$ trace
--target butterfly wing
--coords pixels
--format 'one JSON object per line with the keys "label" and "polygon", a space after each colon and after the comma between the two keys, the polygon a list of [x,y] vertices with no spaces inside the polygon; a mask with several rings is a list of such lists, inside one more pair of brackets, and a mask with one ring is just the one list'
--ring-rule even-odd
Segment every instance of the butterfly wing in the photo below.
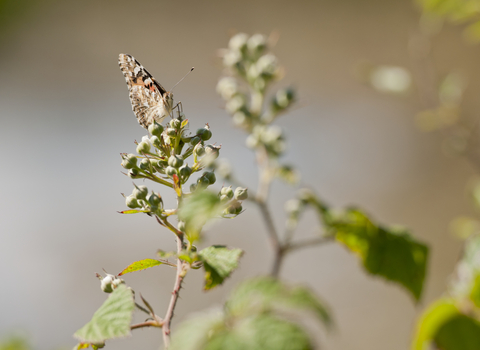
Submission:
{"label": "butterfly wing", "polygon": [[119,65],[127,83],[129,91],[129,95],[133,111],[140,125],[146,128],[155,120],[159,123],[168,115],[172,113],[173,97],[171,93],[166,91],[140,63],[133,57],[127,54],[119,54]]}

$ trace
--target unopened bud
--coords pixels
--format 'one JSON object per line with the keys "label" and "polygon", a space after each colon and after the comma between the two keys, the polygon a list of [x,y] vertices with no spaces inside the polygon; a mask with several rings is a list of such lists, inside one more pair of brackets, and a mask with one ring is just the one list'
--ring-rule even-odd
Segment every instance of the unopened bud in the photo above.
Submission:
{"label": "unopened bud", "polygon": [[240,200],[245,200],[249,197],[248,196],[247,188],[237,187],[234,194],[235,195],[235,199]]}
{"label": "unopened bud", "polygon": [[150,151],[151,147],[150,143],[148,142],[143,141],[139,143],[136,149],[137,153],[140,154],[148,153]]}
{"label": "unopened bud", "polygon": [[135,168],[137,163],[137,159],[135,155],[131,154],[127,154],[129,155],[122,155],[122,164],[121,164],[124,168],[129,169]]}
{"label": "unopened bud", "polygon": [[173,155],[169,157],[168,161],[168,165],[169,165],[175,168],[178,168],[182,166],[184,162],[183,157],[182,157],[178,155]]}
{"label": "unopened bud", "polygon": [[145,199],[148,193],[148,189],[146,186],[142,185],[138,186],[136,186],[132,192],[132,194],[135,198],[140,199]]}
{"label": "unopened bud", "polygon": [[126,197],[126,203],[127,207],[132,208],[132,209],[140,207],[140,205],[138,203],[137,199],[133,194]]}
{"label": "unopened bud", "polygon": [[164,130],[163,126],[154,121],[154,123],[150,124],[148,128],[148,130],[150,133],[150,134],[160,138],[162,133]]}
{"label": "unopened bud", "polygon": [[226,195],[229,199],[233,198],[234,194],[234,193],[231,187],[223,187],[220,192],[221,195]]}
{"label": "unopened bud", "polygon": [[216,177],[214,172],[212,171],[210,172],[205,172],[203,176],[207,179],[208,179],[210,185],[214,184],[216,181]]}
{"label": "unopened bud", "polygon": [[203,141],[206,141],[210,139],[212,135],[212,133],[207,125],[205,128],[198,129],[196,135],[200,137]]}

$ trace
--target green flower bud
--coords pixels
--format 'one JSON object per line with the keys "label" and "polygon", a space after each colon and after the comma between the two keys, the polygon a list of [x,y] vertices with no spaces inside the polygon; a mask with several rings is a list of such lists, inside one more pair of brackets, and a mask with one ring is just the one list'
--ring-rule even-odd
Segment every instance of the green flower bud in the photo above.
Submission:
{"label": "green flower bud", "polygon": [[205,189],[206,188],[210,185],[210,180],[203,176],[199,178],[198,177],[197,184],[197,188]]}
{"label": "green flower bud", "polygon": [[150,133],[150,134],[160,138],[164,130],[163,126],[154,121],[154,123],[150,124],[148,128],[148,130]]}
{"label": "green flower bud", "polygon": [[177,226],[178,230],[183,231],[181,232],[185,232],[186,227],[186,223],[182,221],[179,221]]}
{"label": "green flower bud", "polygon": [[138,154],[142,154],[150,152],[151,147],[150,143],[143,141],[139,143],[136,149],[136,150]]}
{"label": "green flower bud", "polygon": [[105,293],[109,293],[113,292],[113,287],[112,283],[115,278],[115,276],[108,274],[103,278],[101,282],[101,290],[105,292]]}
{"label": "green flower bud", "polygon": [[140,185],[141,186],[136,186],[132,192],[132,195],[137,199],[146,199],[146,197],[148,193],[148,189],[146,186]]}
{"label": "green flower bud", "polygon": [[137,163],[137,159],[135,155],[131,154],[127,154],[129,155],[122,155],[122,163],[121,165],[126,169],[130,169],[135,168]]}
{"label": "green flower bud", "polygon": [[205,152],[207,156],[212,157],[212,159],[214,159],[218,158],[219,154],[219,150],[221,149],[221,146],[220,146],[209,145],[205,146]]}
{"label": "green flower bud", "polygon": [[170,123],[169,123],[171,128],[178,129],[179,129],[181,125],[181,121],[178,119],[171,119]]}
{"label": "green flower bud", "polygon": [[252,134],[250,134],[246,139],[246,146],[251,149],[255,149],[257,147],[261,144],[260,141],[256,135]]}
{"label": "green flower bud", "polygon": [[162,160],[158,160],[158,165],[162,167],[164,167],[168,166],[168,159],[164,158],[160,159]]}
{"label": "green flower bud", "polygon": [[201,140],[202,139],[198,136],[193,137],[190,141],[190,144],[193,146],[197,145]]}
{"label": "green flower bud", "polygon": [[168,161],[168,165],[169,165],[175,168],[178,168],[182,166],[184,162],[183,157],[182,157],[179,155],[173,155],[169,157]]}
{"label": "green flower bud", "polygon": [[220,196],[220,202],[224,203],[229,201],[230,199],[228,196],[223,194],[223,195]]}
{"label": "green flower bud", "polygon": [[196,145],[194,149],[195,154],[200,157],[204,155],[205,153],[205,149],[200,143]]}
{"label": "green flower bud", "polygon": [[197,252],[197,247],[194,245],[191,246],[191,251],[193,252]]}
{"label": "green flower bud", "polygon": [[167,128],[166,133],[169,137],[175,137],[177,133],[177,131],[173,128]]}
{"label": "green flower bud", "polygon": [[236,215],[240,214],[243,209],[241,204],[239,204],[235,206],[235,213]]}
{"label": "green flower bud", "polygon": [[231,187],[222,187],[221,192],[220,190],[221,195],[225,195],[230,199],[232,199],[234,195],[234,193]]}
{"label": "green flower bud", "polygon": [[150,139],[150,141],[157,149],[161,147],[161,143],[159,137],[158,137],[154,135]]}
{"label": "green flower bud", "polygon": [[114,289],[119,285],[125,282],[124,281],[124,280],[110,274],[108,274],[102,279],[101,284],[101,288],[103,292],[109,293],[113,292]]}
{"label": "green flower bud", "polygon": [[235,190],[235,194],[234,192],[235,199],[240,200],[245,200],[249,197],[248,196],[247,188],[245,188],[237,187]]}
{"label": "green flower bud", "polygon": [[170,177],[174,175],[175,174],[177,174],[177,169],[171,166],[168,166],[165,170],[166,175],[170,176]]}
{"label": "green flower bud", "polygon": [[191,184],[190,187],[190,192],[193,192],[191,193],[195,192],[196,188],[197,188],[197,184]]}
{"label": "green flower bud", "polygon": [[134,208],[138,208],[141,206],[138,203],[137,199],[133,194],[131,195],[126,197],[126,203],[127,207],[134,209]]}
{"label": "green flower bud", "polygon": [[234,206],[230,206],[226,208],[225,208],[223,212],[225,216],[226,215],[231,215],[236,214],[236,207]]}
{"label": "green flower bud", "polygon": [[146,158],[145,158],[141,160],[140,165],[139,164],[140,169],[145,170],[150,169],[150,160]]}
{"label": "green flower bud", "polygon": [[198,129],[196,133],[197,136],[201,137],[202,140],[205,141],[210,139],[212,135],[212,134],[208,126],[208,125],[204,128]]}
{"label": "green flower bud", "polygon": [[216,181],[216,177],[214,172],[212,171],[210,172],[206,172],[202,175],[207,179],[208,179],[210,185],[214,184]]}
{"label": "green flower bud", "polygon": [[153,192],[148,196],[148,202],[152,208],[158,208],[158,207],[162,202],[162,200],[160,196]]}
{"label": "green flower bud", "polygon": [[129,170],[128,176],[131,178],[137,178],[139,175],[139,170],[137,168],[133,168]]}
{"label": "green flower bud", "polygon": [[291,103],[294,99],[294,90],[290,88],[286,88],[288,89],[282,89],[277,92],[273,101],[273,105],[274,109],[279,110],[281,110],[287,108]]}
{"label": "green flower bud", "polygon": [[184,166],[180,167],[179,171],[179,175],[183,178],[187,178],[192,174],[192,170],[186,163]]}

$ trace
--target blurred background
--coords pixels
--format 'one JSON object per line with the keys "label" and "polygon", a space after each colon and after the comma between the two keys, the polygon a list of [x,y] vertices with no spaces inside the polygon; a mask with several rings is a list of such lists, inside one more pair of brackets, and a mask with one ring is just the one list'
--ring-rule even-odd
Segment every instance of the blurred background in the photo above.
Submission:
{"label": "blurred background", "polygon": [[[450,234],[450,221],[461,215],[476,215],[465,188],[476,172],[472,157],[453,156],[447,143],[450,131],[432,126],[428,115],[417,113],[435,107],[430,84],[434,75],[445,76],[453,72],[466,81],[461,92],[462,116],[474,121],[480,102],[476,95],[480,87],[480,47],[465,41],[461,28],[447,24],[431,41],[424,38],[420,11],[412,2],[399,0],[315,1],[161,1],[88,0],[0,1],[0,143],[2,154],[0,217],[1,261],[0,338],[23,331],[37,350],[71,348],[76,343],[71,334],[86,323],[105,298],[94,272],[118,273],[131,262],[155,256],[156,249],[173,250],[175,240],[151,218],[138,215],[122,216],[116,211],[126,209],[121,193],[130,194],[133,182],[121,173],[119,152],[135,152],[134,142],[145,134],[132,113],[126,85],[117,63],[119,53],[133,54],[168,90],[194,65],[195,71],[175,89],[175,99],[182,101],[192,131],[208,122],[213,132],[212,141],[222,145],[221,156],[230,160],[238,177],[252,189],[257,185],[253,154],[244,146],[245,135],[234,127],[214,89],[222,71],[215,50],[226,46],[231,33],[279,33],[279,40],[274,50],[287,72],[279,86],[294,85],[300,94],[296,110],[277,121],[287,131],[289,148],[286,158],[302,172],[302,182],[314,188],[322,198],[334,206],[359,205],[380,222],[405,225],[432,249],[423,299],[417,304],[397,286],[366,275],[355,257],[336,244],[309,249],[288,257],[281,276],[287,281],[309,284],[330,306],[337,324],[335,332],[317,334],[318,343],[326,350],[398,350],[408,348],[415,319],[425,305],[442,294],[461,250],[462,241]],[[192,313],[220,306],[234,286],[243,279],[269,272],[272,262],[262,219],[252,204],[238,219],[221,221],[209,228],[205,244],[224,244],[246,250],[240,267],[223,287],[207,293],[202,292],[202,273],[189,273],[174,319],[174,327]],[[175,273],[165,265],[125,277],[127,283],[149,300],[159,314],[165,313]],[[148,329],[135,331],[129,339],[109,342],[106,346],[117,349],[158,349],[161,332]],[[274,186],[271,201],[277,226],[284,224],[283,204],[295,191],[279,183]],[[377,66],[400,66],[400,87],[371,78]],[[315,230],[313,214],[301,224],[307,234]],[[409,79],[417,79],[417,89],[410,87]],[[454,131],[454,139],[461,143],[462,137]],[[450,127],[458,121],[446,117]],[[470,132],[467,122],[460,132]],[[173,203],[167,194],[165,204]],[[427,133],[423,129],[442,131]]]}

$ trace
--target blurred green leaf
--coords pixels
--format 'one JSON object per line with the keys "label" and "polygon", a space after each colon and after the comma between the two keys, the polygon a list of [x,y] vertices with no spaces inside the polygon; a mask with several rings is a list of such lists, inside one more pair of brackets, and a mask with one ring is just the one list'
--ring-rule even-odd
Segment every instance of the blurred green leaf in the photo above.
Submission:
{"label": "blurred green leaf", "polygon": [[142,259],[144,260],[137,261],[131,264],[121,272],[117,275],[120,276],[129,273],[141,270],[144,270],[148,268],[162,264],[163,263],[159,261],[154,259]]}
{"label": "blurred green leaf", "polygon": [[200,232],[207,221],[215,217],[219,217],[223,207],[220,202],[218,195],[205,189],[204,191],[197,191],[182,201],[178,214],[180,220],[185,222],[186,226],[186,235],[190,242],[194,242],[200,238]]}
{"label": "blurred green leaf", "polygon": [[32,348],[29,342],[27,337],[20,334],[11,334],[11,335],[1,340],[0,341],[0,350],[29,350]]}
{"label": "blurred green leaf", "polygon": [[148,213],[152,211],[148,210],[142,210],[132,209],[130,210],[126,210],[118,212],[118,213],[125,214],[131,214],[144,213]]}
{"label": "blurred green leaf", "polygon": [[463,314],[458,314],[447,320],[438,330],[434,340],[438,348],[444,350],[476,350],[480,349],[480,323],[477,321]]}
{"label": "blurred green leaf", "polygon": [[242,249],[230,249],[223,246],[210,246],[200,251],[199,254],[200,260],[204,262],[205,276],[205,290],[211,289],[224,282],[224,281],[238,266],[239,260],[243,253]]}
{"label": "blurred green leaf", "polygon": [[173,337],[170,350],[243,350],[247,349],[252,350],[308,350],[313,349],[310,339],[307,333],[297,325],[282,319],[269,315],[260,315],[236,320],[230,323],[228,320],[223,320],[221,315],[214,315],[210,316],[201,316],[186,322],[181,326]]}
{"label": "blurred green leaf", "polygon": [[329,326],[332,322],[326,307],[310,289],[302,286],[289,287],[278,280],[270,277],[259,277],[245,282],[236,288],[226,305],[228,312],[234,315],[242,315],[246,317],[251,314],[262,313],[266,311],[270,311],[290,309],[290,311],[310,311],[324,324]]}
{"label": "blurred green leaf", "polygon": [[130,334],[130,325],[135,304],[134,302],[132,290],[125,285],[121,284],[112,292],[103,304],[94,314],[90,322],[76,332],[74,336],[82,342],[93,343],[100,343],[108,339],[123,337]]}
{"label": "blurred green leaf", "polygon": [[387,229],[376,225],[363,213],[355,209],[349,209],[342,218],[334,221],[331,226],[336,230],[336,239],[361,258],[365,269],[370,273],[381,276],[391,281],[397,282],[410,291],[416,300],[420,298],[424,282],[428,253],[427,246],[413,239],[407,232],[400,230]]}
{"label": "blurred green leaf", "polygon": [[453,300],[445,298],[446,299],[441,299],[431,304],[418,321],[416,333],[413,340],[411,350],[429,350],[431,343],[436,336],[438,331],[442,325],[459,314],[458,310],[454,304]]}

